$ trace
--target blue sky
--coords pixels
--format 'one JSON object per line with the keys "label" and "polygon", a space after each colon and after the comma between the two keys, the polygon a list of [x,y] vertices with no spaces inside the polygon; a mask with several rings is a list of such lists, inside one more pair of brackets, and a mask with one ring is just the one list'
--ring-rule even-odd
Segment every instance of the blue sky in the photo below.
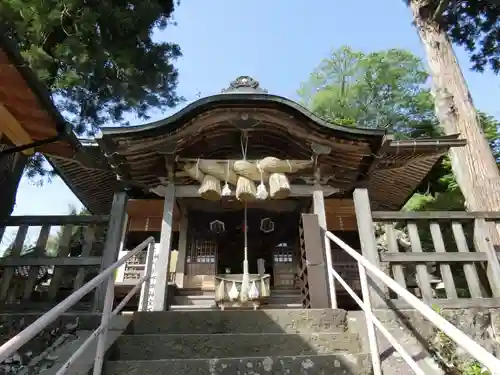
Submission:
{"label": "blue sky", "polygon": [[[262,87],[268,89],[270,93],[296,99],[296,90],[309,74],[330,51],[344,45],[366,52],[390,48],[404,48],[423,58],[423,49],[411,22],[411,15],[402,0],[321,1],[279,0],[261,0],[247,1],[213,0],[195,1],[181,0],[181,4],[175,13],[176,26],[156,34],[156,38],[179,43],[184,55],[176,64],[180,72],[178,92],[190,101],[196,100],[198,94],[205,96],[217,93],[236,77],[242,75],[249,75],[260,81]],[[19,186],[15,215],[67,214],[70,205],[79,206],[79,201],[57,177],[42,187],[34,186],[24,178]],[[500,78],[490,73],[479,74],[469,71],[469,64],[466,53],[457,48],[458,56],[477,107],[500,119],[500,109],[497,99],[500,95]],[[171,114],[180,108],[163,113],[154,113],[152,120]]]}

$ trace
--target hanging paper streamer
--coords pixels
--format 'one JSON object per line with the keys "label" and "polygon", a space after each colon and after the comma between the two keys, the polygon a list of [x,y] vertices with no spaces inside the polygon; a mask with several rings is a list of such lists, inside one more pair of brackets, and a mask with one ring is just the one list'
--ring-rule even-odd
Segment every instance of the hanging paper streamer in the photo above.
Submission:
{"label": "hanging paper streamer", "polygon": [[231,196],[231,192],[232,193],[228,183],[230,163],[228,160],[227,165],[225,182],[225,184],[222,190],[222,196]]}
{"label": "hanging paper streamer", "polygon": [[258,298],[259,298],[259,292],[255,282],[255,281],[256,280],[252,281],[252,284],[248,294],[250,300],[254,300]]}
{"label": "hanging paper streamer", "polygon": [[239,293],[236,285],[235,281],[233,281],[232,286],[230,290],[228,295],[231,300],[237,300],[238,298]]}
{"label": "hanging paper streamer", "polygon": [[226,293],[225,284],[223,280],[222,279],[216,291],[215,300],[216,302],[223,301],[225,297],[225,291]]}
{"label": "hanging paper streamer", "polygon": [[267,199],[268,195],[268,193],[265,185],[263,179],[263,172],[261,168],[257,165],[257,167],[260,173],[260,183],[258,187],[257,186],[257,191],[256,195],[257,199],[262,200],[263,200]]}

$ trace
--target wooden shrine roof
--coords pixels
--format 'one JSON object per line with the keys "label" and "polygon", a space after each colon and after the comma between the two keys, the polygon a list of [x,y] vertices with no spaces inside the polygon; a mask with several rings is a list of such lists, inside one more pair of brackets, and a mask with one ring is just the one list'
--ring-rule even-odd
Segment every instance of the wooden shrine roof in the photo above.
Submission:
{"label": "wooden shrine roof", "polygon": [[[49,159],[68,185],[90,211],[97,214],[109,212],[113,194],[120,182],[132,187],[132,196],[138,198],[156,198],[150,191],[163,183],[167,174],[165,160],[182,158],[241,159],[241,147],[240,138],[243,129],[248,135],[248,159],[265,157],[273,156],[285,159],[310,159],[312,155],[311,147],[312,143],[330,147],[331,153],[320,156],[321,173],[327,183],[341,191],[331,198],[348,197],[356,186],[368,185],[374,208],[399,209],[423,180],[432,168],[451,147],[463,145],[466,141],[453,137],[397,141],[386,135],[384,131],[340,126],[320,119],[298,104],[284,98],[268,94],[262,90],[248,77],[241,77],[223,93],[198,100],[171,117],[150,124],[120,128],[102,128],[102,135],[94,141],[78,141],[76,154],[49,154]],[[292,183],[304,183],[304,175],[312,178],[312,171],[305,170],[298,174],[289,176]],[[186,177],[177,177],[177,183],[188,184],[195,182]],[[250,85],[241,84],[241,79],[250,80]]]}
{"label": "wooden shrine roof", "polygon": [[65,138],[59,141],[38,147],[36,150],[47,155],[58,155],[68,157],[73,157],[79,145],[78,138],[69,130],[68,125],[54,105],[49,93],[23,59],[14,43],[5,35],[0,35],[0,112],[2,119],[0,127],[0,133],[4,133],[15,146],[19,146],[57,136],[59,134],[67,134]]}

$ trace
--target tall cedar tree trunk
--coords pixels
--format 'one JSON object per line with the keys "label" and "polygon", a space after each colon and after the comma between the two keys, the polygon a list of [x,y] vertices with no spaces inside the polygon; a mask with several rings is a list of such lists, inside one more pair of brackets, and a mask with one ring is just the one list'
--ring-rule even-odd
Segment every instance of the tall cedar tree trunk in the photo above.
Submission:
{"label": "tall cedar tree trunk", "polygon": [[[451,43],[446,33],[435,19],[433,10],[426,6],[430,1],[411,0],[410,5],[417,30],[425,49],[433,85],[432,91],[435,96],[435,111],[441,126],[447,135],[460,133],[462,138],[467,139],[467,146],[450,149],[450,157],[454,174],[466,201],[466,208],[470,211],[500,211],[500,177],[497,165],[489,145],[482,131],[477,113],[472,101],[471,95],[457,60]],[[494,243],[498,244],[498,238],[495,233]]]}

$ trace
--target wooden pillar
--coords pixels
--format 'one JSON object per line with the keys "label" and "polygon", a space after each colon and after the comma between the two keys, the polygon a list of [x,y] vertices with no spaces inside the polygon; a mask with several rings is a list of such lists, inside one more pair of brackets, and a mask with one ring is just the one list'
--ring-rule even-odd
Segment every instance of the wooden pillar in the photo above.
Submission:
{"label": "wooden pillar", "polygon": [[187,249],[187,241],[188,223],[188,219],[186,213],[182,213],[182,216],[179,225],[179,240],[178,251],[177,264],[176,269],[175,282],[178,288],[183,288],[184,277],[185,271],[185,265]]}
{"label": "wooden pillar", "polygon": [[320,185],[315,185],[313,192],[313,213],[317,215],[320,227],[323,231],[323,236],[324,248],[327,272],[328,287],[328,291],[330,300],[331,308],[337,309],[337,303],[335,287],[334,278],[330,270],[333,266],[332,259],[331,245],[330,240],[325,236],[325,232],[328,230],[327,225],[326,219],[326,215],[323,190]]}
{"label": "wooden pillar", "polygon": [[325,239],[324,232],[321,230],[317,214],[302,214],[302,221],[304,242],[304,246],[307,262],[307,276],[309,287],[309,295],[311,308],[330,308],[331,304],[329,292],[327,269],[325,262],[326,259],[324,249]]}
{"label": "wooden pillar", "polygon": [[[110,220],[108,225],[108,229],[105,242],[101,266],[101,271],[105,270],[112,264],[118,260],[118,256],[120,249],[120,245],[125,228],[124,224],[126,217],[127,194],[125,191],[121,191],[114,194],[110,215]],[[95,309],[98,311],[103,311],[107,283],[103,283],[97,290],[96,295],[96,300]]]}
{"label": "wooden pillar", "polygon": [[[353,198],[362,254],[365,258],[378,268],[380,269],[380,259],[377,248],[373,221],[368,191],[366,188],[356,188],[353,194]],[[385,288],[383,282],[373,279],[369,273],[367,273],[368,277],[369,290],[372,306],[375,308],[385,306],[384,293]]]}
{"label": "wooden pillar", "polygon": [[170,255],[172,234],[173,218],[173,214],[175,202],[175,186],[173,183],[169,183],[165,190],[165,195],[163,215],[161,227],[160,245],[158,257],[155,267],[155,279],[153,305],[153,311],[164,311],[166,308],[166,299],[168,283],[168,278]]}
{"label": "wooden pillar", "polygon": [[[125,246],[127,232],[128,222],[128,215],[129,214],[125,213],[125,217],[123,223],[123,228],[122,235],[120,243],[119,252],[123,254],[124,250],[132,250],[130,249],[126,249]],[[123,282],[125,272],[126,264],[125,264],[120,267],[117,270],[115,277],[115,281],[118,282]]]}

